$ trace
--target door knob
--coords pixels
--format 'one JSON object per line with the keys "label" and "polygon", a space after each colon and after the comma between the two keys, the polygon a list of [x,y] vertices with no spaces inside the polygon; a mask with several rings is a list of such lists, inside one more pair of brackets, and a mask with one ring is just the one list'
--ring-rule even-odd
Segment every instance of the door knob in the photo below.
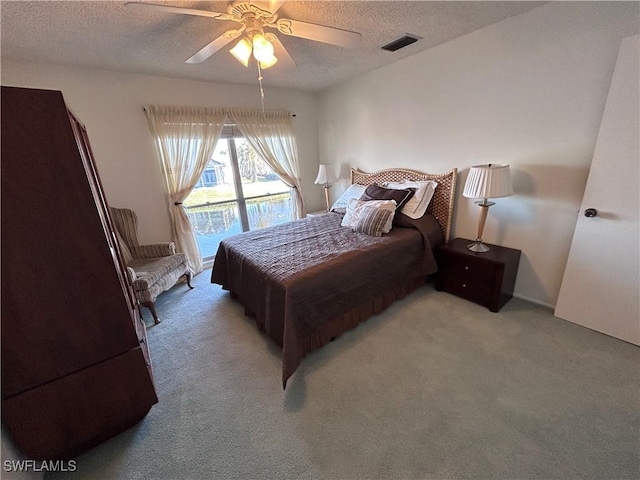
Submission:
{"label": "door knob", "polygon": [[598,213],[596,209],[592,208],[589,208],[585,210],[584,215],[589,218],[596,217]]}

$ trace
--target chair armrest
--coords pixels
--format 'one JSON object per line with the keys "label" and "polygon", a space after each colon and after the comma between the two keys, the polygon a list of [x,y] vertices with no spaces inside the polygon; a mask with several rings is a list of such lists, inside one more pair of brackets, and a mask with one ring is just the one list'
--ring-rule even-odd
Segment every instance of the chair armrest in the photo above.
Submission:
{"label": "chair armrest", "polygon": [[126,267],[127,271],[127,275],[130,283],[132,284],[137,280],[137,276],[133,268],[129,267]]}
{"label": "chair armrest", "polygon": [[166,242],[164,243],[138,246],[133,248],[133,254],[135,258],[150,258],[170,256],[175,254],[175,244],[172,242]]}

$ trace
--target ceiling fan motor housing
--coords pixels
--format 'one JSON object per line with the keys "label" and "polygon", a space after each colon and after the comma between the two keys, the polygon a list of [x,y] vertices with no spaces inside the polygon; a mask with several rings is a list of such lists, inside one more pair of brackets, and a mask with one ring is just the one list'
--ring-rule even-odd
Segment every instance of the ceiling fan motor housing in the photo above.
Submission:
{"label": "ceiling fan motor housing", "polygon": [[250,3],[242,2],[240,3],[235,3],[228,8],[228,13],[235,17],[236,21],[243,22],[247,18],[254,17],[252,18],[263,19],[263,23],[273,23],[277,15],[267,10],[262,9]]}
{"label": "ceiling fan motor housing", "polygon": [[246,14],[242,20],[246,28],[245,30],[250,39],[257,34],[264,34],[263,30],[264,22],[259,18],[254,17],[250,14]]}

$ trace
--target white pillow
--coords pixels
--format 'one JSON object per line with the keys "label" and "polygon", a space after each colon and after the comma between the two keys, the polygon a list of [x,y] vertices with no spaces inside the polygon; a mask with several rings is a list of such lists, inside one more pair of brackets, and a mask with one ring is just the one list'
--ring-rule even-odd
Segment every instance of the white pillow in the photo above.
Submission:
{"label": "white pillow", "polygon": [[355,227],[358,221],[358,219],[363,208],[368,207],[379,208],[388,210],[392,213],[387,220],[382,230],[383,233],[389,233],[391,229],[396,207],[397,205],[395,200],[374,200],[366,201],[355,199],[351,199],[347,206],[345,214],[341,222],[341,226],[351,227]]}
{"label": "white pillow", "polygon": [[434,181],[405,181],[401,182],[388,182],[383,185],[384,187],[392,189],[400,189],[415,188],[415,193],[403,207],[401,212],[413,219],[421,218],[424,214],[433,196],[435,189],[438,184]]}
{"label": "white pillow", "polygon": [[352,198],[359,199],[362,195],[366,189],[366,187],[362,185],[356,184],[351,184],[347,189],[339,198],[335,201],[330,210],[331,211],[343,214],[345,213],[347,205]]}

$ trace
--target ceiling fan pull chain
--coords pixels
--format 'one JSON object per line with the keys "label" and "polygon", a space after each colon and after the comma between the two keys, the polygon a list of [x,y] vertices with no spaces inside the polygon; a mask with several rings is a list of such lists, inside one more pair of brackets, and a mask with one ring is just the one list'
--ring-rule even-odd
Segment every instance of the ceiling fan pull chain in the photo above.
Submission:
{"label": "ceiling fan pull chain", "polygon": [[261,71],[260,63],[259,61],[255,63],[257,63],[258,73],[258,77],[260,89],[261,99],[262,111],[263,117],[265,116],[264,99],[265,96],[262,81],[263,79]]}

